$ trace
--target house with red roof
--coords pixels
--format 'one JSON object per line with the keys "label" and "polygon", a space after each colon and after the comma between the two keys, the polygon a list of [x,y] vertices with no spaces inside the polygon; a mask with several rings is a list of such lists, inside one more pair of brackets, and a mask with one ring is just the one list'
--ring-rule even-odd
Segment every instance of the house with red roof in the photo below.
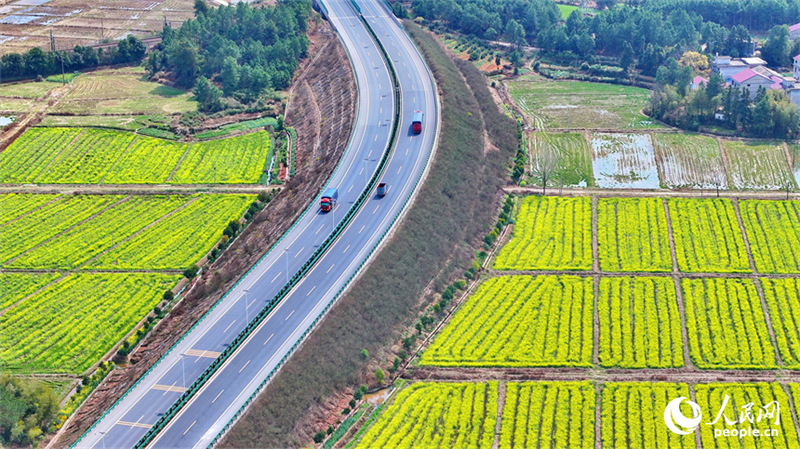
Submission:
{"label": "house with red roof", "polygon": [[791,40],[794,41],[800,38],[800,22],[789,27],[790,37]]}
{"label": "house with red roof", "polygon": [[[764,87],[766,89],[771,89],[776,82],[769,77],[755,71],[755,70],[749,68],[736,74],[731,77],[731,82],[734,87],[739,89],[744,88],[748,90],[751,100],[755,98],[760,87]],[[781,88],[781,84],[777,82],[778,88]]]}
{"label": "house with red roof", "polygon": [[705,84],[706,86],[708,85],[708,81],[707,79],[702,77],[703,76],[695,76],[692,81],[690,85],[691,90],[695,90],[700,87],[701,84]]}

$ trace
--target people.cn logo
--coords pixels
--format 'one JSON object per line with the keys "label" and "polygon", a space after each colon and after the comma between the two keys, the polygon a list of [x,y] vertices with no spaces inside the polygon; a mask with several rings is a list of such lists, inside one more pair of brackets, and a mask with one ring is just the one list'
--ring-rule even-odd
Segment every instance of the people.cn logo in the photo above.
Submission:
{"label": "people.cn logo", "polygon": [[687,400],[687,404],[691,407],[693,414],[692,418],[685,417],[680,410],[680,403],[687,398],[679,397],[669,402],[664,411],[664,420],[667,427],[673,432],[680,435],[688,435],[696,429],[700,423],[702,415],[699,405],[697,403]]}

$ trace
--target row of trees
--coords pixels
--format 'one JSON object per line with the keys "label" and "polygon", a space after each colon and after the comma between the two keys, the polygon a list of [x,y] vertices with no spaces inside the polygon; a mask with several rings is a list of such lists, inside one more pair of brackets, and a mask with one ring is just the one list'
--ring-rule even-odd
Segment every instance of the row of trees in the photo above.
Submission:
{"label": "row of trees", "polygon": [[45,52],[41,48],[36,47],[23,54],[11,53],[3,55],[0,59],[0,73],[4,79],[17,79],[34,78],[38,76],[44,77],[62,72],[62,61],[64,72],[70,72],[105,65],[135,62],[141,61],[146,51],[146,46],[134,36],[130,35],[118,43],[116,47],[99,48],[76,46],[71,51]]}
{"label": "row of trees", "polygon": [[[719,124],[742,133],[758,137],[795,138],[800,131],[798,109],[789,99],[784,90],[768,90],[761,88],[753,100],[748,90],[727,86],[721,76],[714,72],[707,83],[694,90],[687,88],[694,74],[690,67],[681,65],[671,57],[667,64],[658,70],[656,87],[651,95],[649,110],[651,116],[665,122],[685,129],[696,130],[704,124]],[[724,119],[718,120],[715,116],[719,111]]]}
{"label": "row of trees", "polygon": [[150,54],[147,65],[152,74],[161,71],[169,72],[176,84],[185,88],[194,88],[203,110],[215,110],[222,107],[221,97],[231,97],[243,103],[250,103],[273,91],[287,88],[301,58],[306,56],[309,43],[306,33],[306,22],[311,12],[311,2],[307,0],[281,0],[273,7],[252,7],[243,2],[233,6],[209,8],[203,0],[197,0],[195,7],[197,19],[185,21],[178,30],[166,26],[162,33],[162,48]]}

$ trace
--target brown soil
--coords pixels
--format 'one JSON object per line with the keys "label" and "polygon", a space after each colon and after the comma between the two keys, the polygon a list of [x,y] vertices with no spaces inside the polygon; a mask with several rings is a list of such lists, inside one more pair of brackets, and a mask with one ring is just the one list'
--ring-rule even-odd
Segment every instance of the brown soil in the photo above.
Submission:
{"label": "brown soil", "polygon": [[[132,365],[113,371],[76,413],[72,421],[59,437],[56,446],[63,447],[71,445],[109,408],[229,289],[249,267],[256,263],[301,214],[330,175],[342,154],[353,126],[355,115],[355,82],[343,50],[334,36],[330,34],[334,50],[320,58],[322,62],[305,77],[313,91],[322,100],[322,109],[330,120],[318,136],[323,149],[312,154],[314,147],[301,137],[297,147],[297,174],[256,218],[231,247],[192,284],[181,303],[145,338],[140,347],[131,357]],[[286,122],[296,128],[299,137],[310,131],[301,118],[318,114],[318,110],[311,110],[301,96],[294,104],[291,112],[294,122]],[[341,67],[333,71],[325,68]]]}

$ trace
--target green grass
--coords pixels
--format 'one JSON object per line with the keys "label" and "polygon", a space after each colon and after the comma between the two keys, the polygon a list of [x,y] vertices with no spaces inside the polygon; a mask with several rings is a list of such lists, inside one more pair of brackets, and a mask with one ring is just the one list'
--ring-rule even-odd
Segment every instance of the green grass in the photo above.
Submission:
{"label": "green grass", "polygon": [[[538,132],[532,134],[530,155],[532,164],[539,155],[547,151],[552,151],[557,157],[557,168],[553,175],[552,182],[548,181],[548,185],[591,187],[595,186],[589,146],[583,134],[579,133],[556,133]],[[533,180],[537,185],[541,185],[541,180]]]}
{"label": "green grass", "polygon": [[40,82],[29,82],[25,83],[0,85],[0,97],[19,97],[31,99],[36,99],[41,97],[57,86],[50,83]]}
{"label": "green grass", "polygon": [[70,73],[51,75],[46,78],[46,81],[53,83],[65,83],[63,82],[69,83],[81,74],[77,72]]}
{"label": "green grass", "polygon": [[796,189],[797,185],[782,142],[766,143],[762,142],[745,142],[724,140],[723,142],[730,164],[728,171],[730,177],[729,182],[730,187],[736,189],[753,189],[772,190],[785,188],[789,183],[792,189]]}
{"label": "green grass", "polygon": [[565,21],[567,17],[574,11],[578,9],[578,7],[570,5],[558,4],[557,6],[561,13],[562,17]]}
{"label": "green grass", "polygon": [[144,274],[119,274],[115,273],[91,274],[72,274],[6,312],[0,319],[0,325],[3,329],[0,339],[0,365],[6,373],[82,373],[96,362],[159,302],[164,291],[173,287],[180,277],[176,275]]}
{"label": "green grass", "polygon": [[653,140],[661,172],[662,184],[668,188],[711,188],[718,187],[726,190],[728,184],[725,172],[724,164],[717,139],[699,135],[684,133],[658,133],[653,135]]}
{"label": "green grass", "polygon": [[73,81],[74,85],[50,113],[69,113],[85,115],[120,114],[156,114],[163,113],[170,114],[197,111],[197,104],[190,93],[147,80],[145,75],[125,73],[129,70],[101,71],[84,74]]}
{"label": "green grass", "polygon": [[569,128],[606,129],[660,128],[640,112],[647,105],[650,91],[641,88],[600,83],[569,81],[551,81],[539,77],[516,80],[508,83],[510,92],[514,100],[525,112],[537,128]]}
{"label": "green grass", "polygon": [[94,116],[66,116],[48,115],[36,126],[43,127],[88,127],[107,128],[130,131],[136,131],[146,126],[146,122],[151,119],[156,119],[163,122],[165,116],[161,115],[122,115],[104,116],[100,115]]}
{"label": "green grass", "polygon": [[13,114],[24,113],[30,112],[31,107],[33,104],[34,99],[6,98],[0,97],[0,112]]}

